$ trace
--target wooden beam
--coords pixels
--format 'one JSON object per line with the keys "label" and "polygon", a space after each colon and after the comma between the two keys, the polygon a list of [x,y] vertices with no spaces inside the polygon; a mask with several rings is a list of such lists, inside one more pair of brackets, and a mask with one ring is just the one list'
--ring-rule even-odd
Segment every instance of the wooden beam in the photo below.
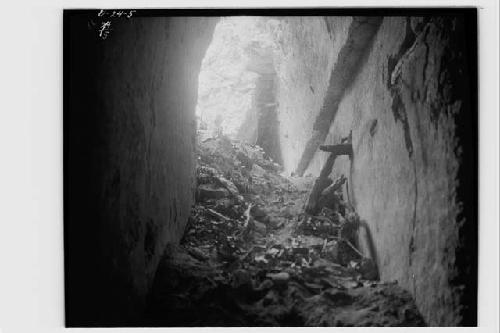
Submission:
{"label": "wooden beam", "polygon": [[351,143],[345,143],[347,144],[327,145],[320,145],[319,149],[325,152],[329,152],[335,155],[347,155],[352,156],[353,151]]}

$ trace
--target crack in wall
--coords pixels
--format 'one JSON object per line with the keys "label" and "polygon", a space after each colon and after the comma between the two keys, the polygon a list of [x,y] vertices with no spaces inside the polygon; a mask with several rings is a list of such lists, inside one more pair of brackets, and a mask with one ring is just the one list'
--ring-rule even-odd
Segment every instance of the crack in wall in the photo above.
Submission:
{"label": "crack in wall", "polygon": [[409,249],[409,269],[412,273],[411,274],[413,294],[415,298],[417,297],[416,288],[416,280],[412,265],[413,263],[413,256],[416,250],[415,245],[415,237],[417,221],[417,215],[418,193],[418,184],[417,173],[416,160],[413,156],[412,160],[413,164],[414,180],[414,206],[411,227]]}
{"label": "crack in wall", "polygon": [[412,162],[414,182],[414,196],[412,220],[410,226],[410,239],[408,247],[408,267],[411,274],[411,283],[413,295],[417,297],[415,272],[413,266],[413,258],[416,250],[415,239],[417,220],[418,194],[417,161],[414,152],[414,147],[406,109],[401,96],[402,92],[401,89],[404,84],[401,77],[403,66],[412,56],[417,46],[422,42],[426,45],[426,50],[425,63],[423,67],[423,79],[425,77],[428,64],[429,46],[424,41],[429,30],[429,24],[427,23],[418,35],[412,30],[410,18],[406,18],[406,28],[405,37],[396,56],[388,58],[388,80],[387,84],[392,98],[393,98],[392,109],[395,121],[401,121],[405,143],[409,158]]}
{"label": "crack in wall", "polygon": [[413,154],[413,146],[408,119],[405,107],[401,97],[401,91],[400,87],[401,83],[401,73],[403,65],[413,52],[415,48],[417,37],[411,28],[410,20],[409,16],[406,20],[406,31],[405,37],[396,56],[394,57],[389,57],[388,62],[388,80],[387,84],[393,100],[391,108],[396,122],[399,121],[402,123],[404,135],[405,143],[410,159]]}

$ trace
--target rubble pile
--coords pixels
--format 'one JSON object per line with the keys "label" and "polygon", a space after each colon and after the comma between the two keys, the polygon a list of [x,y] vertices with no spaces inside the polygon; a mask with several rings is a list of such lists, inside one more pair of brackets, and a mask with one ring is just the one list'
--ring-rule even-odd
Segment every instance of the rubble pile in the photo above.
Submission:
{"label": "rubble pile", "polygon": [[281,167],[268,158],[261,148],[221,137],[200,142],[197,153],[198,157],[196,202],[179,248],[169,250],[158,271],[148,311],[147,323],[160,326],[418,326],[425,325],[410,296],[395,283],[382,283],[378,281],[376,265],[356,249],[356,234],[360,219],[351,206],[344,201],[339,185],[346,179],[338,179],[323,191],[319,201],[320,209],[316,216],[305,212],[305,203],[313,185],[313,178],[287,178],[281,175]]}

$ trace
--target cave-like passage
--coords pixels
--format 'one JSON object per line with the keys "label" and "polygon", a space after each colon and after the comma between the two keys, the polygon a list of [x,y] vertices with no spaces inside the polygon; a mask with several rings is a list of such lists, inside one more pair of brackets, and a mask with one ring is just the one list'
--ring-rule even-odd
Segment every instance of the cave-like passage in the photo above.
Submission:
{"label": "cave-like passage", "polygon": [[156,280],[162,282],[156,285],[148,312],[148,324],[171,326],[345,326],[399,325],[418,326],[424,323],[411,298],[398,285],[379,282],[376,263],[356,248],[359,217],[344,195],[345,177],[329,179],[337,155],[352,155],[351,142],[320,147],[329,157],[318,178],[284,176],[279,134],[277,90],[279,86],[276,71],[275,41],[269,27],[276,19],[260,17],[223,18],[215,29],[213,40],[202,63],[199,81],[197,114],[196,185],[195,204],[178,252],[171,255],[159,269]]}
{"label": "cave-like passage", "polygon": [[278,163],[282,163],[281,149],[279,139],[279,124],[276,99],[278,81],[275,67],[276,43],[268,26],[274,21],[263,17],[237,17],[235,18],[223,18],[216,27],[212,42],[203,61],[199,78],[198,101],[196,110],[200,139],[204,139],[222,134],[231,139],[236,139],[262,147],[266,155]]}

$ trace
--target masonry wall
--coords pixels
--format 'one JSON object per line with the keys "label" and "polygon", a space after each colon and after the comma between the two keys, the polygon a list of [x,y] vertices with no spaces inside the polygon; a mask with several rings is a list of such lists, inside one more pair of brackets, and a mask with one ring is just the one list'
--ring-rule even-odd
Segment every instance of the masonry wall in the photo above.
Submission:
{"label": "masonry wall", "polygon": [[70,326],[117,326],[137,325],[160,258],[167,244],[178,242],[188,218],[193,197],[195,125],[194,111],[197,100],[198,78],[201,62],[210,41],[216,20],[212,18],[134,18],[113,22],[113,29],[107,39],[101,41],[89,25],[93,12],[75,12],[65,14],[65,60],[64,69],[66,86],[64,118],[65,124],[65,221],[66,323]]}

